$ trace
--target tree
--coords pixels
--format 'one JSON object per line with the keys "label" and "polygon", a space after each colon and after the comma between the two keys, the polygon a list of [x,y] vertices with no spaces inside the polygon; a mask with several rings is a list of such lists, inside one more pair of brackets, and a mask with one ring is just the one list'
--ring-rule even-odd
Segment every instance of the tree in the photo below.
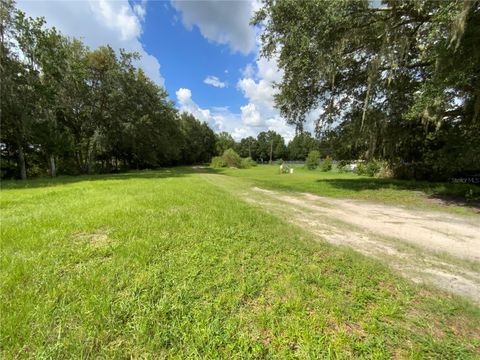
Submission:
{"label": "tree", "polygon": [[140,55],[121,50],[116,53],[108,44],[91,50],[76,38],[67,38],[52,28],[48,28],[42,18],[29,18],[16,9],[12,1],[3,0],[0,9],[0,58],[1,82],[0,113],[2,124],[0,144],[1,168],[2,177],[19,177],[24,179],[28,176],[49,173],[54,177],[57,172],[72,174],[118,171],[133,168],[154,168],[160,166],[206,162],[217,152],[237,146],[228,132],[216,136],[206,123],[201,123],[190,114],[179,114],[164,88],[156,84],[132,64]]}
{"label": "tree", "polygon": [[217,133],[216,146],[215,144],[217,155],[223,155],[223,154],[227,149],[231,148],[235,148],[235,144],[236,145],[234,140],[230,134],[226,132],[222,132],[218,134]]}
{"label": "tree", "polygon": [[230,148],[223,153],[222,158],[227,167],[235,167],[237,168],[240,167],[242,160],[240,156],[236,153],[234,149]]}
{"label": "tree", "polygon": [[253,159],[257,159],[258,157],[258,145],[257,141],[254,137],[250,136],[249,137],[241,139],[241,140],[238,146],[240,156],[245,157],[249,157]]}
{"label": "tree", "polygon": [[318,150],[311,150],[306,158],[305,165],[309,170],[313,170],[317,168],[320,162],[320,154]]}
{"label": "tree", "polygon": [[300,132],[290,141],[287,147],[288,154],[288,158],[292,160],[305,160],[308,155],[310,151],[319,149],[319,142],[311,136],[310,132]]}
{"label": "tree", "polygon": [[0,15],[1,19],[1,69],[2,97],[1,107],[2,123],[2,143],[12,152],[17,154],[21,180],[27,178],[26,154],[32,133],[32,125],[36,108],[37,90],[39,83],[39,73],[36,61],[35,52],[39,34],[43,23],[42,19],[33,20],[27,19],[23,13],[15,10],[11,1],[7,1],[2,4]]}
{"label": "tree", "polygon": [[285,157],[286,153],[286,149],[285,142],[282,136],[271,130],[267,132],[260,132],[257,138],[258,150],[258,157],[264,161],[268,159],[271,163],[274,160],[279,159]]}
{"label": "tree", "polygon": [[[447,176],[457,171],[479,169],[479,152],[471,150],[479,148],[480,126],[477,120],[480,112],[480,50],[476,43],[480,34],[480,1],[403,1],[385,0],[380,4],[369,1],[263,1],[263,6],[255,15],[252,23],[262,26],[262,55],[270,58],[275,57],[284,73],[275,102],[288,122],[301,127],[309,111],[322,107],[324,110],[316,126],[321,137],[340,127],[344,128],[335,135],[348,134],[344,140],[365,159],[382,158],[398,169],[408,162],[414,169],[415,177],[421,173],[438,178]],[[452,167],[445,156],[453,153],[461,159],[461,167]]]}
{"label": "tree", "polygon": [[187,164],[201,163],[208,162],[215,153],[215,146],[216,138],[214,132],[210,129],[206,123],[202,123],[192,115],[187,113],[182,113],[179,118],[180,126],[183,135],[182,158],[182,163]]}

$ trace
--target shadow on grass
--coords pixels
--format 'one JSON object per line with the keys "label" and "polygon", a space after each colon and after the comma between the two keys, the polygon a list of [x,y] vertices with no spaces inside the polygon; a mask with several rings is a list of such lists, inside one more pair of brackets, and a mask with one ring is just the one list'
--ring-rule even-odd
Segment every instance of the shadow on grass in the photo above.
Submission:
{"label": "shadow on grass", "polygon": [[121,173],[98,174],[92,175],[64,176],[59,176],[55,178],[44,177],[31,179],[23,181],[21,180],[2,180],[0,184],[1,190],[34,188],[49,187],[75,183],[85,181],[127,180],[134,179],[161,179],[168,178],[183,177],[199,173],[210,173],[215,174],[219,171],[208,167],[198,166],[191,166],[189,167],[180,167],[164,168],[153,170],[132,171]]}
{"label": "shadow on grass", "polygon": [[480,209],[480,187],[475,185],[432,182],[422,181],[373,178],[360,177],[356,179],[320,179],[315,181],[322,183],[338,189],[353,191],[378,190],[387,189],[412,191],[421,192],[433,201],[446,205],[466,206]]}

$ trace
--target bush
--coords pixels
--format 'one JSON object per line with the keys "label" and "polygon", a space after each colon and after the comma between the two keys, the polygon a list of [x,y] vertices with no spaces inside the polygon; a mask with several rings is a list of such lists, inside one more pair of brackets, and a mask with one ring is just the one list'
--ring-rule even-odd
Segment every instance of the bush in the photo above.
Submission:
{"label": "bush", "polygon": [[221,168],[226,166],[226,164],[222,157],[218,156],[212,158],[210,166],[213,168]]}
{"label": "bush", "polygon": [[346,160],[340,160],[337,165],[337,170],[340,172],[346,172],[351,171],[350,168],[350,162]]}
{"label": "bush", "polygon": [[240,156],[231,148],[226,150],[225,151],[222,156],[223,161],[225,162],[226,166],[231,167],[237,167],[237,168],[241,166],[241,162],[242,160]]}
{"label": "bush", "polygon": [[240,167],[245,169],[248,168],[252,167],[257,166],[257,164],[254,160],[249,157],[245,157],[247,158],[242,158],[241,162]]}
{"label": "bush", "polygon": [[377,175],[380,173],[383,164],[378,161],[372,160],[366,163],[359,163],[357,166],[356,171],[358,175],[366,175],[372,177]]}
{"label": "bush", "polygon": [[282,159],[278,159],[276,163],[278,164],[276,165],[280,165],[279,166],[283,164],[284,164],[284,160]]}
{"label": "bush", "polygon": [[331,170],[332,168],[332,160],[330,156],[328,156],[321,162],[320,166],[320,170],[324,172],[327,172]]}
{"label": "bush", "polygon": [[306,168],[310,170],[313,170],[317,168],[319,164],[320,156],[320,152],[316,150],[312,150],[308,155],[306,160],[305,163]]}

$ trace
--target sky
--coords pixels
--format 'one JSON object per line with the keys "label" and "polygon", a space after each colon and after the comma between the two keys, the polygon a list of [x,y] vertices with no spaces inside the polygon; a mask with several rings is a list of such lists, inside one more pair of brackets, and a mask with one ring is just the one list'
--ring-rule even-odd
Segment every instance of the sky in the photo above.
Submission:
{"label": "sky", "polygon": [[260,131],[275,130],[288,141],[292,139],[295,132],[293,127],[286,124],[275,108],[273,98],[275,91],[273,83],[282,80],[282,73],[278,68],[275,60],[267,60],[259,56],[259,30],[249,24],[251,17],[259,5],[257,1],[231,1],[205,0],[200,1],[106,0],[61,1],[37,0],[17,0],[17,7],[31,17],[44,16],[48,26],[54,26],[65,35],[80,38],[92,48],[108,44],[118,51],[122,48],[140,53],[141,57],[136,66],[141,67],[154,82],[165,87],[171,99],[179,110],[191,113],[201,121],[206,121],[216,132],[227,131],[237,140],[249,136],[256,136]]}

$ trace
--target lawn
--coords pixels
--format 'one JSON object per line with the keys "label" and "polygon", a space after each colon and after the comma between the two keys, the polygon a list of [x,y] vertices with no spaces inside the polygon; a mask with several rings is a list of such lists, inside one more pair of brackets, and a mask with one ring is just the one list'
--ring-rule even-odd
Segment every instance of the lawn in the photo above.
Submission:
{"label": "lawn", "polygon": [[466,184],[436,183],[421,181],[411,181],[361,176],[351,173],[340,173],[336,171],[324,172],[317,169],[312,171],[305,169],[301,166],[294,166],[294,174],[280,174],[278,166],[274,165],[263,165],[248,169],[223,169],[222,173],[227,175],[241,178],[256,186],[273,189],[308,192],[327,197],[350,198],[418,208],[422,208],[468,214],[474,213],[480,206],[480,186]]}
{"label": "lawn", "polygon": [[[1,358],[68,358],[91,357],[116,358],[349,358],[353,357],[476,358],[480,355],[480,309],[460,299],[430,288],[416,286],[394,274],[380,263],[348,250],[317,241],[307,233],[243,201],[216,185],[211,176],[192,167],[124,174],[86,177],[71,177],[4,183],[0,192],[1,220],[1,309]],[[363,192],[333,185],[338,175],[324,175],[325,182],[315,182],[319,173],[303,174],[300,170],[292,176],[270,176],[272,167],[260,167],[249,170],[229,170],[225,172],[259,184],[312,191],[329,191],[328,196],[362,196]],[[409,193],[405,189],[376,189],[392,202],[396,192]],[[353,175],[341,175],[341,179],[348,179]]]}

